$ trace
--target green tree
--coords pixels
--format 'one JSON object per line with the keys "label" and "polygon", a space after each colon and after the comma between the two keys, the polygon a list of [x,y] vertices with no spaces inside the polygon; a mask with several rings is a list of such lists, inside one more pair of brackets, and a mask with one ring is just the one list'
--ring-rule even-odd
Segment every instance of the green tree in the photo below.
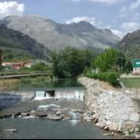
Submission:
{"label": "green tree", "polygon": [[88,50],[83,49],[83,50],[78,49],[70,47],[68,47],[63,50],[59,52],[54,52],[52,55],[52,59],[53,67],[52,65],[54,75],[58,77],[59,78],[74,78],[83,72],[83,71],[86,66],[90,66],[90,64],[92,57],[92,53]]}
{"label": "green tree", "polygon": [[121,53],[114,49],[109,49],[107,50],[100,55],[96,57],[98,58],[95,59],[95,63],[94,61],[96,67],[102,72],[111,71],[118,71],[118,68],[123,69],[125,64],[124,65],[125,61],[125,58],[122,53]]}
{"label": "green tree", "polygon": [[128,61],[125,66],[125,71],[127,74],[133,71],[133,67],[131,62],[129,61]]}

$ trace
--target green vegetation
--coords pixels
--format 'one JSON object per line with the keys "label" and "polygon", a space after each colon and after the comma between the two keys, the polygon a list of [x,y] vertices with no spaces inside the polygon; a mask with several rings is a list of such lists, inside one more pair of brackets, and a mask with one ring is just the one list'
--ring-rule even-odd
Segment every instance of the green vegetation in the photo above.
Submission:
{"label": "green vegetation", "polygon": [[36,59],[36,57],[32,55],[28,52],[20,49],[14,48],[10,49],[12,48],[5,47],[1,47],[1,48],[3,52],[2,53],[4,62],[20,62],[18,61],[28,62],[29,60]]}
{"label": "green vegetation", "polygon": [[107,72],[93,73],[91,71],[87,71],[86,73],[85,71],[85,76],[88,76],[86,77],[97,79],[108,82],[109,83],[114,86],[118,86],[119,85],[119,81],[117,79],[121,76],[116,72]]}
{"label": "green vegetation", "polygon": [[19,72],[38,72],[36,71],[41,72],[48,72],[46,71],[50,70],[50,68],[47,64],[43,63],[39,63],[32,65],[32,67],[28,68],[26,68],[26,67],[19,70]]}
{"label": "green vegetation", "polygon": [[126,59],[125,61],[125,58],[122,53],[119,52],[114,49],[109,49],[107,50],[100,55],[96,58],[94,63],[97,68],[98,68],[100,72],[115,71],[120,71],[118,70],[123,71],[124,71],[125,63]]}
{"label": "green vegetation", "polygon": [[58,77],[59,78],[75,78],[82,73],[85,67],[89,67],[92,59],[94,57],[92,53],[88,50],[82,50],[69,47],[68,47],[60,52],[54,52],[52,55],[52,64],[53,64],[52,68],[54,75]]}
{"label": "green vegetation", "polygon": [[90,67],[86,68],[85,67],[84,74],[84,75],[90,78],[100,79],[101,80],[106,81],[113,85],[114,86],[119,86],[119,83],[118,78],[120,77],[120,73],[121,73],[125,70],[125,66],[126,60],[122,53],[119,52],[114,49],[109,49],[107,50],[101,54],[97,56],[94,60],[92,60]]}
{"label": "green vegetation", "polygon": [[139,84],[140,82],[140,78],[121,78],[121,80],[126,87],[129,88],[140,88],[140,84]]}

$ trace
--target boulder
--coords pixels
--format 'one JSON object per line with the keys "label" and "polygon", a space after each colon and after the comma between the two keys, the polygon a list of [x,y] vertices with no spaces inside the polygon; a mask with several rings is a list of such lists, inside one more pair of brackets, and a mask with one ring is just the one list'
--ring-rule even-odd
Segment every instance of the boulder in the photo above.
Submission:
{"label": "boulder", "polygon": [[85,112],[82,110],[77,110],[77,113],[83,114]]}
{"label": "boulder", "polygon": [[42,118],[43,117],[47,117],[48,113],[47,115],[47,112],[43,111],[37,111],[35,114],[36,117],[41,117]]}
{"label": "boulder", "polygon": [[63,115],[63,112],[60,110],[56,112],[56,115]]}
{"label": "boulder", "polygon": [[48,114],[47,118],[51,120],[55,120],[56,121],[61,120],[65,117],[61,116],[58,116],[54,114]]}
{"label": "boulder", "polygon": [[121,119],[125,121],[127,121],[129,119],[129,115],[127,114],[122,114]]}
{"label": "boulder", "polygon": [[17,132],[17,129],[5,129],[4,132],[15,132],[13,133]]}
{"label": "boulder", "polygon": [[132,121],[127,121],[124,125],[125,130],[129,130],[136,127],[138,125]]}
{"label": "boulder", "polygon": [[109,130],[113,131],[117,131],[118,130],[118,126],[116,122],[113,122],[109,121],[108,120],[107,125],[109,129]]}
{"label": "boulder", "polygon": [[37,111],[33,110],[30,112],[30,116],[35,116],[36,112]]}
{"label": "boulder", "polygon": [[138,122],[140,118],[139,114],[136,112],[130,114],[130,119],[129,117],[130,121]]}
{"label": "boulder", "polygon": [[100,122],[95,125],[101,128],[104,128],[105,127],[105,123],[100,123]]}
{"label": "boulder", "polygon": [[21,117],[26,117],[30,115],[29,113],[21,113]]}

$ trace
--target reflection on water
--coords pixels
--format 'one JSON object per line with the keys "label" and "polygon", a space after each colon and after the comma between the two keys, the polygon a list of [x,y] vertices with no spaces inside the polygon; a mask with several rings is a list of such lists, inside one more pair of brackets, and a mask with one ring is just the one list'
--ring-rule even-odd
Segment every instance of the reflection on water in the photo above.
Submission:
{"label": "reflection on water", "polygon": [[23,84],[20,86],[19,87],[20,92],[22,90],[36,90],[36,91],[41,89],[43,90],[47,89],[46,90],[58,89],[56,90],[63,89],[67,89],[71,88],[75,89],[79,88],[83,88],[83,86],[75,79],[60,79],[56,81],[52,81],[48,83],[40,82],[35,84],[37,85],[27,84]]}

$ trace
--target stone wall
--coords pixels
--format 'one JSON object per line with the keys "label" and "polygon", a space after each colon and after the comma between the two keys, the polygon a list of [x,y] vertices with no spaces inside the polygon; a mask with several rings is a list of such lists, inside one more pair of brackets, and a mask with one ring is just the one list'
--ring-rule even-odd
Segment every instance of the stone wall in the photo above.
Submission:
{"label": "stone wall", "polygon": [[124,131],[131,130],[137,126],[140,120],[139,111],[137,104],[127,95],[122,92],[119,91],[107,83],[101,81],[88,78],[84,77],[81,77],[77,80],[80,82],[84,85],[86,89],[85,94],[84,100],[88,107],[90,111],[94,112],[92,119],[95,123],[96,121],[96,125],[102,128],[107,129],[114,131]]}

